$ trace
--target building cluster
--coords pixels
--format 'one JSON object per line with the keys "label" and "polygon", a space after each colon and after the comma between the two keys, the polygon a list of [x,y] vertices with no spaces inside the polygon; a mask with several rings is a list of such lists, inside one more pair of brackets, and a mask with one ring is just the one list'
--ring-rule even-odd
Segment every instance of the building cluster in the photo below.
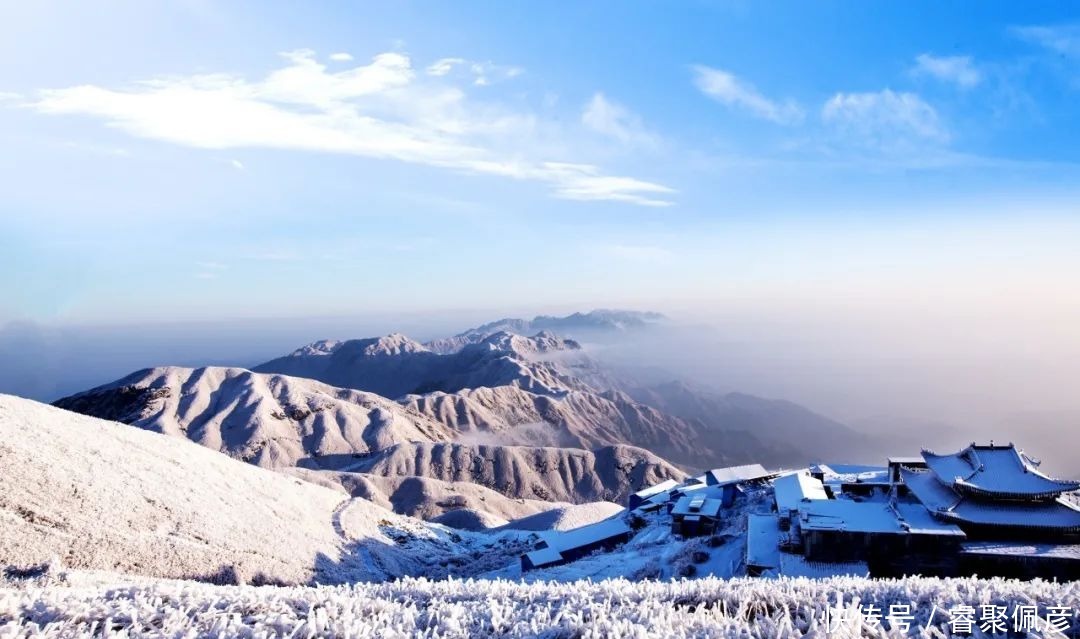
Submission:
{"label": "building cluster", "polygon": [[1080,579],[1080,508],[1063,497],[1065,493],[1080,489],[1080,482],[1055,480],[1040,472],[1036,462],[1012,445],[991,445],[972,445],[959,452],[942,456],[925,450],[919,458],[890,458],[884,468],[816,465],[805,471],[781,475],[774,482],[775,512],[748,515],[747,566],[748,574],[785,574],[785,563],[833,564],[839,571],[876,576],[922,575],[985,575]]}
{"label": "building cluster", "polygon": [[725,511],[735,504],[737,497],[752,484],[761,484],[775,476],[759,464],[714,469],[680,483],[671,479],[629,495],[627,511],[606,520],[569,531],[550,531],[540,534],[536,549],[520,557],[523,571],[562,565],[600,549],[609,549],[625,542],[632,536],[635,523],[645,518],[668,517],[670,522],[672,533],[684,536],[708,535],[714,532]]}
{"label": "building cluster", "polygon": [[[885,467],[817,464],[805,470],[770,472],[758,465],[715,469],[681,483],[669,480],[629,496],[627,513],[570,532],[548,533],[535,550],[522,557],[523,570],[562,564],[601,548],[611,548],[630,539],[641,520],[662,520],[676,536],[687,537],[717,533],[726,517],[745,517],[747,574],[754,575],[824,576],[838,574],[889,576],[915,574],[946,576],[969,575],[1080,579],[1080,507],[1065,495],[1080,490],[1080,482],[1054,479],[1039,471],[1039,463],[1012,445],[972,445],[957,453],[941,455],[926,451],[917,457],[888,458]],[[746,502],[740,496],[772,484],[771,499],[738,509],[732,507]]]}

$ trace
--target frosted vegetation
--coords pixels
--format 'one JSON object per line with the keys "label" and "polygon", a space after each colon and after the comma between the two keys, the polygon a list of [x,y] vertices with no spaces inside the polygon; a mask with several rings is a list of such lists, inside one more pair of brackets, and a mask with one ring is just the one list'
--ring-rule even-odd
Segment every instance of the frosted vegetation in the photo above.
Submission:
{"label": "frosted vegetation", "polygon": [[[55,582],[0,589],[0,637],[35,636],[51,637],[111,633],[130,636],[295,637],[327,636],[430,637],[594,637],[745,637],[826,636],[839,638],[869,636],[957,637],[951,612],[966,604],[975,610],[976,635],[983,605],[1001,606],[1009,627],[1016,606],[1036,606],[1039,636],[1073,636],[1080,629],[1074,616],[1056,622],[1064,625],[1064,634],[1046,633],[1046,617],[1054,618],[1052,607],[1080,608],[1080,584],[999,580],[913,578],[875,581],[858,578],[760,580],[749,578],[633,582],[623,579],[564,583],[550,582],[524,583],[504,580],[432,581],[407,578],[396,582],[327,587],[216,586],[191,582],[111,579],[77,574],[47,578]],[[911,615],[867,621],[861,611],[870,605],[887,612],[893,605],[910,606]]]}

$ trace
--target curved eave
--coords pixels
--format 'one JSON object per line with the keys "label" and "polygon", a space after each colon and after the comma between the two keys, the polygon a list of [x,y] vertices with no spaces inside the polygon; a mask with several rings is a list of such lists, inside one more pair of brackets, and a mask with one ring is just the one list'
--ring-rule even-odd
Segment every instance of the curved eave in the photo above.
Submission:
{"label": "curved eave", "polygon": [[999,529],[1023,529],[1028,530],[1051,531],[1057,533],[1075,534],[1080,533],[1080,524],[1055,525],[1044,523],[1028,523],[1019,521],[1001,522],[980,521],[965,517],[949,510],[939,510],[932,513],[941,519],[960,525],[967,525]]}
{"label": "curved eave", "polygon": [[1060,497],[1063,493],[1077,490],[1075,486],[1059,484],[1052,489],[1038,492],[1012,492],[989,490],[957,479],[953,484],[955,490],[962,494],[991,499],[1014,500],[1051,500]]}

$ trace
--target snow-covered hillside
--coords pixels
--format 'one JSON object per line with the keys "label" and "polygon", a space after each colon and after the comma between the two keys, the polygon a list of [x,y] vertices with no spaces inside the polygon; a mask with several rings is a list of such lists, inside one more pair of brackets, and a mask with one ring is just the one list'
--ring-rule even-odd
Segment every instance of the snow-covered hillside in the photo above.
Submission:
{"label": "snow-covered hillside", "polygon": [[[72,574],[75,586],[54,585],[46,588],[0,589],[0,636],[74,636],[113,633],[125,636],[292,637],[335,636],[366,637],[667,637],[722,638],[829,637],[969,637],[961,609],[970,609],[975,632],[999,606],[1009,628],[1018,606],[1032,606],[1038,636],[1075,637],[1080,630],[1074,611],[1080,608],[1080,583],[1023,582],[1000,580],[910,578],[879,581],[858,578],[758,580],[754,579],[649,581],[608,580],[596,582],[431,581],[408,579],[387,583],[315,588],[287,588],[220,586],[168,581],[133,583],[117,578],[86,584],[89,578]],[[1054,616],[1053,605],[1070,611],[1064,619]],[[1049,620],[1063,627],[1061,634],[1046,630]],[[880,612],[872,622],[862,612],[869,607]]]}
{"label": "snow-covered hillside", "polygon": [[684,473],[645,450],[626,446],[603,447],[593,451],[559,448],[414,443],[397,445],[379,453],[358,460],[346,469],[383,477],[401,477],[424,476],[448,482],[469,482],[482,485],[502,494],[520,498],[559,502],[624,501],[629,493],[668,479],[684,479]]}
{"label": "snow-covered hillside", "polygon": [[[569,505],[561,502],[510,497],[480,484],[464,481],[445,481],[428,477],[410,476],[380,476],[353,472],[315,471],[299,467],[286,471],[303,479],[363,498],[400,514],[423,519],[447,522],[451,527],[477,530],[496,527],[513,520]],[[468,517],[444,515],[458,511],[470,511]]]}
{"label": "snow-covered hillside", "polygon": [[[246,464],[185,440],[81,415],[12,396],[0,395],[0,566],[28,567],[58,560],[65,566],[179,578],[297,583],[379,580],[402,575],[462,574],[466,564],[481,572],[517,560],[513,539],[494,547],[495,536],[475,539],[395,514],[366,500]],[[482,550],[494,563],[486,567],[456,559]]]}
{"label": "snow-covered hillside", "polygon": [[395,444],[413,441],[453,441],[454,431],[399,404],[372,393],[334,387],[317,381],[279,375],[265,375],[238,368],[207,367],[199,368],[161,367],[139,371],[119,380],[55,402],[58,407],[174,436],[184,437],[235,458],[269,468],[282,468],[303,464],[314,468],[344,457],[380,450]]}

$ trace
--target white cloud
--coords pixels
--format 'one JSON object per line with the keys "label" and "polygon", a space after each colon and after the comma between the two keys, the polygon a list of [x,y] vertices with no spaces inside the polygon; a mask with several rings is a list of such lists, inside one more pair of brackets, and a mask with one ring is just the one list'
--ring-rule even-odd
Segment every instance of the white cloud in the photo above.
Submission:
{"label": "white cloud", "polygon": [[426,71],[428,75],[441,77],[448,74],[457,66],[467,63],[463,58],[442,58],[429,66]]}
{"label": "white cloud", "polygon": [[1080,23],[1049,26],[1032,26],[1016,27],[1011,30],[1016,36],[1044,47],[1056,53],[1072,57],[1080,57]]}
{"label": "white cloud", "polygon": [[511,79],[517,77],[524,72],[520,67],[511,66],[497,65],[487,60],[487,62],[473,62],[470,66],[470,70],[474,77],[473,85],[480,86],[487,86],[495,82]]}
{"label": "white cloud", "polygon": [[555,195],[560,198],[576,200],[610,200],[646,206],[663,207],[670,206],[671,202],[653,196],[664,196],[674,193],[673,189],[660,185],[639,180],[634,178],[602,175],[593,165],[558,163],[547,162],[543,164],[542,171],[555,185]]}
{"label": "white cloud", "polygon": [[7,102],[13,102],[21,100],[23,97],[21,94],[13,92],[0,91],[0,103]]}
{"label": "white cloud", "polygon": [[242,171],[246,169],[243,163],[236,159],[230,159],[230,165],[236,169]]}
{"label": "white cloud", "polygon": [[730,72],[701,65],[692,66],[695,75],[694,83],[701,92],[720,103],[727,106],[741,109],[759,118],[768,120],[781,124],[795,124],[801,122],[803,115],[801,108],[792,101],[778,102],[768,99],[756,90],[753,86],[742,81]]}
{"label": "white cloud", "polygon": [[656,144],[656,137],[647,131],[638,116],[619,104],[606,98],[603,93],[597,92],[586,104],[583,110],[581,118],[583,125],[596,132],[614,139],[626,145],[650,146]]}
{"label": "white cloud", "polygon": [[489,61],[472,61],[458,57],[446,57],[438,60],[426,68],[426,73],[431,76],[438,77],[447,76],[457,68],[465,69],[472,77],[472,81],[475,86],[487,86],[499,81],[511,79],[520,75],[524,72],[520,67],[500,65],[495,64]]}
{"label": "white cloud", "polygon": [[347,154],[439,167],[469,173],[494,175],[549,184],[556,197],[581,200],[606,200],[653,206],[670,204],[658,196],[674,192],[667,187],[634,178],[606,175],[597,167],[587,164],[550,161],[528,145],[527,135],[537,124],[532,114],[509,111],[500,106],[470,101],[462,88],[438,81],[418,80],[408,56],[394,52],[379,54],[369,63],[330,73],[308,49],[282,54],[288,64],[257,81],[223,74],[155,78],[123,89],[86,85],[42,91],[30,107],[47,114],[92,116],[134,136],[205,149],[273,148]]}
{"label": "white cloud", "polygon": [[348,62],[354,59],[352,55],[346,52],[337,52],[339,53],[334,53],[329,56],[329,60],[337,62]]}
{"label": "white cloud", "polygon": [[954,56],[940,57],[929,54],[922,54],[916,57],[916,63],[912,70],[915,75],[928,76],[947,82],[951,82],[964,89],[969,89],[978,85],[982,79],[982,75],[974,65],[971,56]]}
{"label": "white cloud", "polygon": [[948,133],[941,123],[936,111],[917,95],[905,92],[899,93],[886,89],[878,92],[860,93],[837,93],[824,104],[822,111],[822,119],[850,137],[852,141],[864,146],[876,147],[883,150],[896,150],[909,149],[929,143],[945,143],[948,139]]}

